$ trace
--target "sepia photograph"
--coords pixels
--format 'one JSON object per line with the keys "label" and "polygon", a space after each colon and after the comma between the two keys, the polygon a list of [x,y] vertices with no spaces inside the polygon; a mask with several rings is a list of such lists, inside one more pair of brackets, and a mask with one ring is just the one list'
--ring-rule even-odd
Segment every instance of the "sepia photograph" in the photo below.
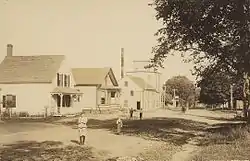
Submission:
{"label": "sepia photograph", "polygon": [[0,161],[250,161],[250,0],[0,0]]}

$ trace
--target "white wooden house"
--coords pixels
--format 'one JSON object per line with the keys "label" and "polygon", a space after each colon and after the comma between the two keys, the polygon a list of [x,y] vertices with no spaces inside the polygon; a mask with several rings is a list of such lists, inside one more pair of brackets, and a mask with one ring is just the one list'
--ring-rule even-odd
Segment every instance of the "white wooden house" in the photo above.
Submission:
{"label": "white wooden house", "polygon": [[1,107],[1,111],[5,111],[7,107],[11,109],[12,113],[26,112],[32,115],[41,115],[45,113],[50,114],[57,115],[61,115],[79,112],[81,112],[82,108],[79,104],[82,94],[80,91],[74,88],[74,80],[72,76],[71,69],[67,63],[66,57],[62,55],[45,55],[23,56],[12,56],[12,50],[13,46],[9,43],[7,46],[7,55],[1,63],[0,66],[0,88],[2,89],[0,93],[2,102]]}
{"label": "white wooden house", "polygon": [[112,68],[75,68],[71,70],[75,81],[75,87],[79,89],[83,94],[84,92],[84,101],[80,105],[86,109],[101,109],[120,108],[120,88],[119,88],[117,80],[113,72]]}
{"label": "white wooden house", "polygon": [[122,107],[125,108],[132,108],[137,110],[142,109],[146,111],[154,108],[158,108],[159,106],[159,93],[154,87],[149,84],[143,79],[139,77],[129,75],[125,75],[123,79],[121,79],[119,83],[122,89],[121,96]]}

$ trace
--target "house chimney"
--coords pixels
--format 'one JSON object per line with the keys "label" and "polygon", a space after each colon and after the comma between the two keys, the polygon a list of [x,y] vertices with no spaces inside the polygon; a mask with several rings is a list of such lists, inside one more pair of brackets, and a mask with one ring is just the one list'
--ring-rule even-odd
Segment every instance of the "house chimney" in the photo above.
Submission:
{"label": "house chimney", "polygon": [[11,44],[7,44],[7,57],[9,57],[13,56],[13,45]]}
{"label": "house chimney", "polygon": [[124,78],[124,48],[121,48],[121,79]]}

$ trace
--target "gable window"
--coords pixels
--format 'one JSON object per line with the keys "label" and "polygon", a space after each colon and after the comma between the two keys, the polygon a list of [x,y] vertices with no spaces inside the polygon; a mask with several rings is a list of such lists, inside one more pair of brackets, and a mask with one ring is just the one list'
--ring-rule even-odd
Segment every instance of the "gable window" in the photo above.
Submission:
{"label": "gable window", "polygon": [[63,80],[63,74],[61,74],[57,73],[57,86],[62,87],[63,87],[63,83],[64,85]]}
{"label": "gable window", "polygon": [[68,76],[66,75],[64,75],[64,87],[68,87],[68,83],[67,85],[68,81]]}
{"label": "gable window", "polygon": [[70,83],[71,83],[70,79],[70,75],[68,75],[68,87],[70,87]]}
{"label": "gable window", "polygon": [[64,87],[70,87],[70,75],[64,75]]}
{"label": "gable window", "polygon": [[60,86],[63,87],[63,74],[60,74]]}
{"label": "gable window", "polygon": [[3,95],[3,108],[15,108],[16,106],[16,96],[14,95]]}
{"label": "gable window", "polygon": [[131,96],[134,96],[134,91],[131,90],[130,93]]}
{"label": "gable window", "polygon": [[124,84],[125,87],[128,87],[128,81],[125,81]]}
{"label": "gable window", "polygon": [[57,86],[60,86],[60,75],[61,74],[57,73]]}
{"label": "gable window", "polygon": [[115,96],[116,92],[114,91],[112,91],[111,94],[111,98],[115,98]]}

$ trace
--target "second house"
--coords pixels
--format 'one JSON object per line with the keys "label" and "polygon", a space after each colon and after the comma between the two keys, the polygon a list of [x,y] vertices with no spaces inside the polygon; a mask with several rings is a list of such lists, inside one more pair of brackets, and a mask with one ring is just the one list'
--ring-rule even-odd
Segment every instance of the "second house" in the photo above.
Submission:
{"label": "second house", "polygon": [[75,87],[81,91],[84,95],[84,101],[81,102],[81,106],[85,109],[91,109],[95,110],[98,109],[98,110],[114,108],[120,108],[120,88],[119,88],[117,80],[113,72],[112,68],[74,68],[73,67],[72,72],[75,82]]}

